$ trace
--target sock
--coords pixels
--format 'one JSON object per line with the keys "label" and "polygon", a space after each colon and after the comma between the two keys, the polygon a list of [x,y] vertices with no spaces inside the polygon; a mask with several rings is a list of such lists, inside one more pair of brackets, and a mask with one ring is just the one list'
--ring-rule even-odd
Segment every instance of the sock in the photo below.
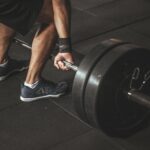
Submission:
{"label": "sock", "polygon": [[38,85],[39,81],[34,82],[36,83],[30,84],[29,84],[25,82],[24,85],[32,89],[33,89]]}
{"label": "sock", "polygon": [[1,65],[0,63],[0,67],[4,67],[8,64],[8,60],[3,63]]}

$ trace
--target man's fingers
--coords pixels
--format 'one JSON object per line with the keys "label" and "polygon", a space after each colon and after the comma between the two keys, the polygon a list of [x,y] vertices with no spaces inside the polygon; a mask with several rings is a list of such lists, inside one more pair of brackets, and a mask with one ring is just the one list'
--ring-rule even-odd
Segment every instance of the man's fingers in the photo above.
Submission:
{"label": "man's fingers", "polygon": [[58,54],[55,58],[54,62],[54,66],[58,69],[65,70],[63,71],[71,70],[66,66],[65,65],[63,62],[63,60],[64,60],[72,64],[74,64],[73,57],[72,58],[71,54],[67,54],[62,53]]}
{"label": "man's fingers", "polygon": [[61,69],[60,68],[58,64],[58,60],[56,58],[54,61],[54,65],[57,69]]}
{"label": "man's fingers", "polygon": [[59,67],[63,70],[67,70],[68,69],[62,61],[59,61],[58,63]]}

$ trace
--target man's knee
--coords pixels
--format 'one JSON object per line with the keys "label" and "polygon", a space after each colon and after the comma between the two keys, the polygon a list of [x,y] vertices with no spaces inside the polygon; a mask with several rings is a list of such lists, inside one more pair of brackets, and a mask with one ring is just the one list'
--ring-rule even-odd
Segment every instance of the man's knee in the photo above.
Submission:
{"label": "man's knee", "polygon": [[15,31],[11,28],[1,23],[0,24],[0,43],[4,42],[2,43],[10,41],[15,34]]}

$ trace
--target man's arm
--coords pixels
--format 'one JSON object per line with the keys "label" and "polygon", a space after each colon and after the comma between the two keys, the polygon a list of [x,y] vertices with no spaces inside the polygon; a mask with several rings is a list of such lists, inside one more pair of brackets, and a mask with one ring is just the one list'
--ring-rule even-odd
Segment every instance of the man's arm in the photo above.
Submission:
{"label": "man's arm", "polygon": [[70,35],[70,20],[69,7],[68,0],[52,0],[53,4],[54,15],[54,19],[57,30],[58,33],[60,38],[68,38]]}
{"label": "man's arm", "polygon": [[54,20],[55,24],[59,37],[59,41],[60,51],[56,57],[55,58],[54,64],[59,70],[59,68],[63,70],[68,70],[61,61],[65,60],[69,62],[73,63],[71,43],[70,34],[70,18],[69,7],[68,0],[52,0],[53,6],[54,16]]}

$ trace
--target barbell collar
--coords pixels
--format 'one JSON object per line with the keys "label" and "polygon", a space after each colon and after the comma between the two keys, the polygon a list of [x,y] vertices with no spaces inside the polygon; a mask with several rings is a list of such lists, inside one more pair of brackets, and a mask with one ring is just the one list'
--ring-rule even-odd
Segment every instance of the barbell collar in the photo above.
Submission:
{"label": "barbell collar", "polygon": [[150,108],[150,96],[147,95],[142,93],[142,92],[137,91],[133,90],[128,91],[130,92],[126,92],[129,100],[133,101],[137,103],[146,107],[146,108]]}

